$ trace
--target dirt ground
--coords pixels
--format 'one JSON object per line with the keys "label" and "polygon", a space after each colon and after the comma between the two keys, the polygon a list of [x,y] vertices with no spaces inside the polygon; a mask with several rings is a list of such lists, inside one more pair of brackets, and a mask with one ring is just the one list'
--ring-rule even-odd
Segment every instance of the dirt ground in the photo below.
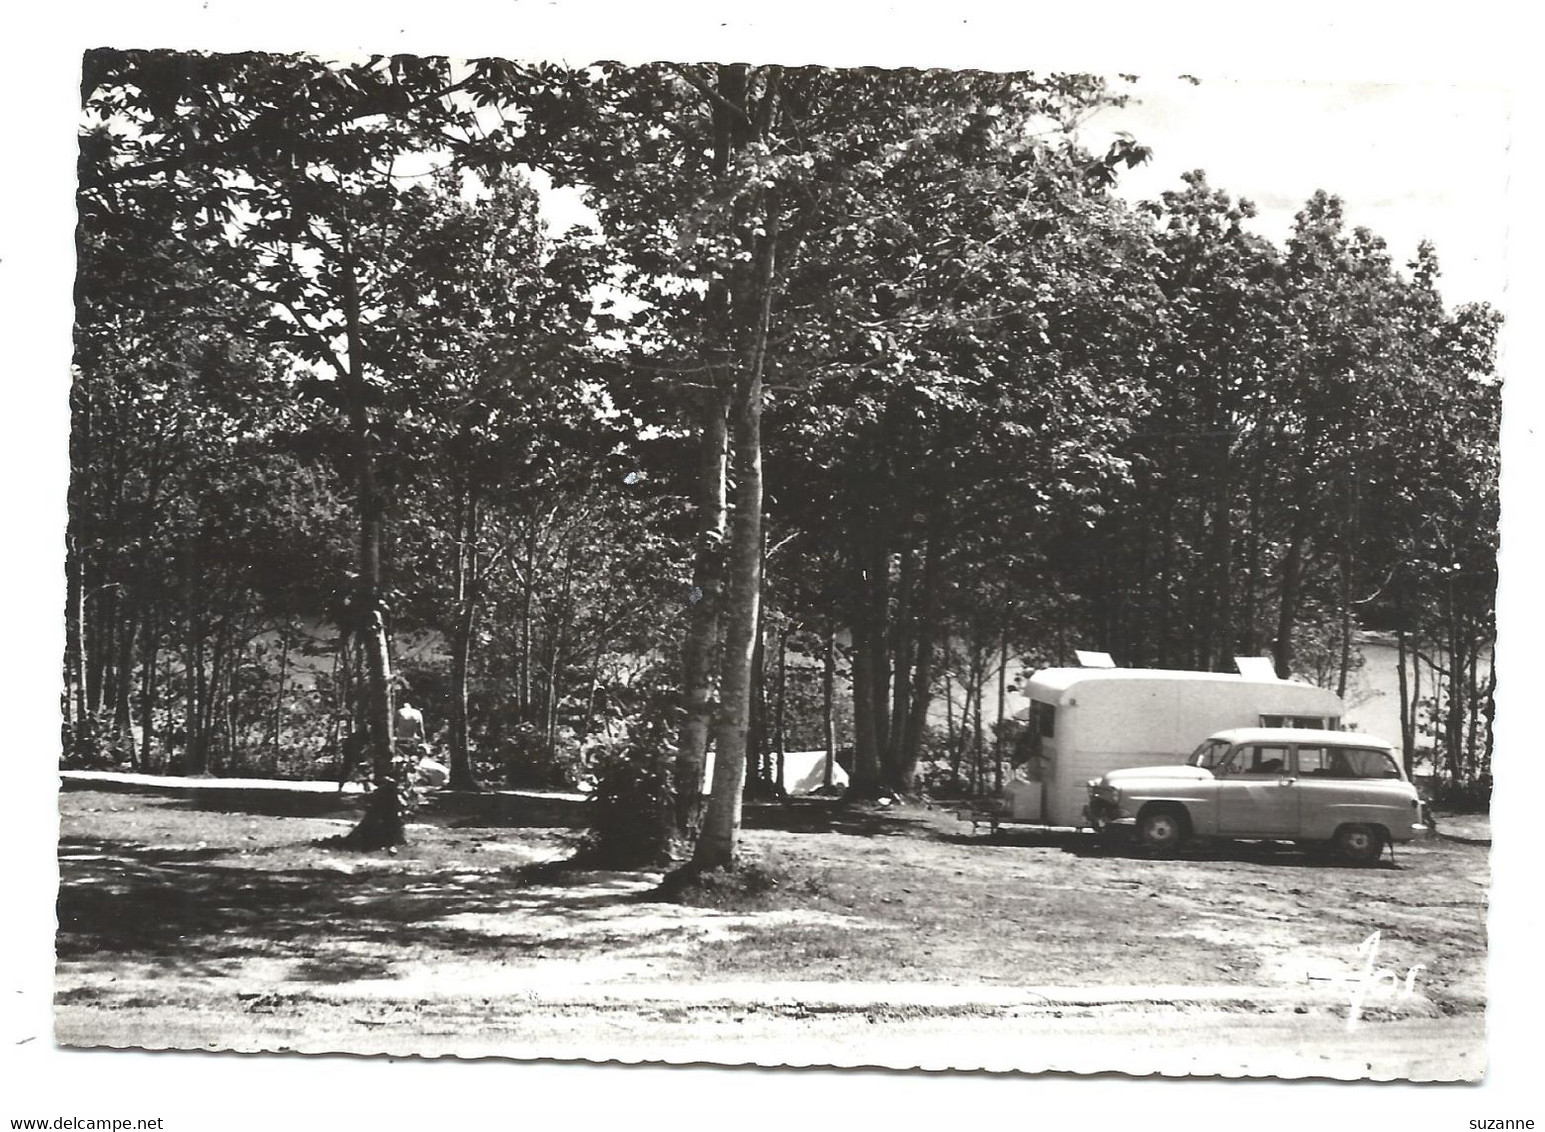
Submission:
{"label": "dirt ground", "polygon": [[355,798],[305,797],[295,817],[275,795],[181,797],[94,789],[63,793],[55,1036],[64,1045],[697,1062],[1468,1080],[1482,1075],[1489,832],[1485,818],[1440,818],[1440,836],[1398,848],[1393,864],[1347,868],[1272,846],[1221,845],[1162,861],[1104,852],[1086,835],[1011,834],[992,842],[942,808],[847,812],[822,801],[748,809],[745,847],[781,884],[752,905],[702,908],[651,900],[657,873],[556,873],[539,867],[572,851],[583,804],[576,798],[509,795],[436,799],[411,830],[412,844],[393,854],[351,855],[316,843],[349,828]]}

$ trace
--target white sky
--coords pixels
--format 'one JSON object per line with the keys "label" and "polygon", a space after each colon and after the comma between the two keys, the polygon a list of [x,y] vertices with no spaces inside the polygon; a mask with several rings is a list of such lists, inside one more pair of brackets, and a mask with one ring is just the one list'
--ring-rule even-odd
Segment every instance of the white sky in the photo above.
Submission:
{"label": "white sky", "polygon": [[1295,214],[1317,188],[1344,198],[1349,225],[1363,225],[1385,239],[1398,266],[1410,261],[1423,237],[1435,243],[1443,271],[1441,290],[1449,302],[1485,301],[1501,306],[1506,288],[1505,259],[1511,99],[1506,87],[1416,81],[1379,83],[1204,78],[1198,86],[1177,78],[1141,78],[1129,88],[1135,95],[1129,106],[1100,113],[1087,128],[1090,141],[1122,129],[1153,149],[1152,162],[1122,174],[1119,190],[1131,199],[1153,198],[1179,186],[1182,172],[1202,167],[1213,186],[1253,201],[1261,210],[1254,229],[1281,244],[1291,230]]}
{"label": "white sky", "polygon": [[[983,0],[792,0],[752,6],[721,0],[373,0],[143,0],[77,0],[26,11],[0,82],[7,113],[6,176],[0,178],[0,308],[6,316],[6,401],[0,424],[10,553],[4,558],[10,637],[3,670],[9,697],[6,789],[0,795],[0,853],[7,864],[7,937],[0,990],[0,1116],[164,1115],[168,1130],[341,1127],[394,1106],[383,1127],[513,1123],[672,1125],[821,1112],[829,1122],[913,1126],[1036,1119],[1119,1122],[1163,1111],[1176,1126],[1203,1128],[1237,1116],[1242,1101],[1255,1130],[1410,1123],[1423,1128],[1466,1128],[1471,1117],[1542,1117],[1533,1034],[1543,1011],[1538,973],[1536,714],[1545,613],[1535,580],[1542,569],[1538,485],[1545,481],[1540,338],[1541,160],[1545,126],[1535,31],[1513,0],[1297,0],[1291,5],[1244,5],[1235,0],[1104,0],[1098,6],[1009,4]],[[1261,204],[1263,231],[1280,238],[1298,204],[1319,186],[1346,197],[1350,219],[1383,234],[1401,259],[1430,235],[1445,265],[1448,298],[1497,300],[1506,314],[1503,579],[1499,597],[1498,848],[1493,860],[1489,1078],[1477,1089],[1189,1082],[732,1072],[544,1065],[445,1065],[357,1058],[309,1061],[166,1054],[60,1053],[49,1040],[58,664],[63,649],[62,568],[74,217],[72,203],[79,52],[97,45],[349,53],[382,51],[563,59],[739,59],[855,65],[1058,69],[1146,75],[1143,103],[1114,120],[1156,149],[1155,163],[1129,182],[1149,194],[1177,184],[1180,171],[1204,166],[1214,183]],[[1487,90],[1511,92],[1514,128],[1501,125],[1508,100]],[[1186,73],[1205,79],[1194,89],[1164,77]]]}
{"label": "white sky", "polygon": [[[1288,238],[1296,214],[1318,188],[1342,197],[1349,226],[1364,226],[1384,238],[1398,267],[1411,262],[1423,238],[1436,245],[1442,270],[1441,291],[1450,303],[1485,301],[1502,307],[1506,288],[1507,198],[1512,98],[1506,86],[1412,81],[1384,83],[1208,78],[1194,84],[1180,78],[1140,77],[1135,84],[1114,83],[1134,96],[1127,106],[1099,112],[1082,131],[1091,147],[1102,151],[1117,131],[1127,132],[1154,151],[1149,163],[1121,173],[1117,191],[1129,200],[1151,199],[1180,186],[1183,172],[1203,168],[1213,186],[1253,201],[1259,210],[1253,229],[1280,244]],[[555,230],[591,219],[574,192],[553,192],[539,173],[532,179],[544,192],[544,213]]]}

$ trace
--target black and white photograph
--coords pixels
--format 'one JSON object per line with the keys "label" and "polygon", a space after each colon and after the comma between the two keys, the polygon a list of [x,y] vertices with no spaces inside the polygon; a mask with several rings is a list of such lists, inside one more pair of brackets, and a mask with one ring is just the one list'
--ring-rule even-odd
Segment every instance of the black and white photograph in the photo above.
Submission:
{"label": "black and white photograph", "polygon": [[[1394,1118],[1417,1127],[1533,1127],[1515,1023],[1530,1015],[1528,872],[1532,378],[1517,342],[1535,307],[1518,283],[1533,89],[1458,36],[1452,75],[1331,46],[1324,59],[1196,49],[1082,51],[1028,34],[1032,21],[884,7],[831,25],[806,7],[762,20],[715,9],[606,23],[583,5],[450,5],[463,24],[437,37],[433,12],[264,27],[250,9],[204,4],[52,34],[36,158],[47,212],[6,207],[6,296],[32,349],[11,444],[27,581],[12,708],[19,713],[18,931],[11,1061],[32,1079],[12,1128],[331,1127],[305,1095],[388,1128],[471,1117],[474,1090],[644,1109],[667,1097],[798,1113],[883,1093],[899,1119],[1025,1119],[1011,1083],[1046,1086],[1044,1119],[1142,1119],[1261,1105],[1260,1127]],[[47,271],[26,279],[22,238],[46,239]]]}

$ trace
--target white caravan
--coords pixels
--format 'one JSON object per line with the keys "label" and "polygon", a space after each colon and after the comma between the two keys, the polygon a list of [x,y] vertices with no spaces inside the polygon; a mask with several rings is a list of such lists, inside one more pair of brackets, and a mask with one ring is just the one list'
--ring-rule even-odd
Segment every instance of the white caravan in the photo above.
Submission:
{"label": "white caravan", "polygon": [[993,811],[975,816],[982,820],[1078,827],[1087,825],[1088,781],[1116,769],[1181,763],[1201,741],[1216,732],[1237,727],[1280,727],[1340,729],[1343,701],[1329,690],[1294,681],[1235,674],[1151,669],[1091,668],[1050,668],[1034,673],[1025,691],[1032,704],[1017,716],[1027,722],[1026,735],[1016,748],[1014,774]]}

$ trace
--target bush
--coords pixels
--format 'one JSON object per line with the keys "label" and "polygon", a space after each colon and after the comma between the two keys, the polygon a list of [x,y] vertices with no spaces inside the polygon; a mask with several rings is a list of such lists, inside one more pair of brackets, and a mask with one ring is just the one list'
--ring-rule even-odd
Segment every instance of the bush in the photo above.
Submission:
{"label": "bush", "polygon": [[1471,781],[1441,780],[1434,786],[1431,801],[1435,808],[1451,812],[1468,813],[1489,813],[1492,791],[1492,781],[1490,775],[1483,775]]}
{"label": "bush", "polygon": [[109,716],[104,712],[95,714],[89,722],[89,726],[76,729],[65,723],[61,731],[61,769],[71,770],[122,771],[133,769],[135,763],[137,735],[133,732],[126,734],[114,732]]}
{"label": "bush", "polygon": [[627,869],[657,867],[671,862],[674,845],[674,816],[671,766],[675,748],[652,729],[637,737],[627,739],[602,750],[594,767],[595,787],[588,805],[589,828],[575,861],[590,866]]}

